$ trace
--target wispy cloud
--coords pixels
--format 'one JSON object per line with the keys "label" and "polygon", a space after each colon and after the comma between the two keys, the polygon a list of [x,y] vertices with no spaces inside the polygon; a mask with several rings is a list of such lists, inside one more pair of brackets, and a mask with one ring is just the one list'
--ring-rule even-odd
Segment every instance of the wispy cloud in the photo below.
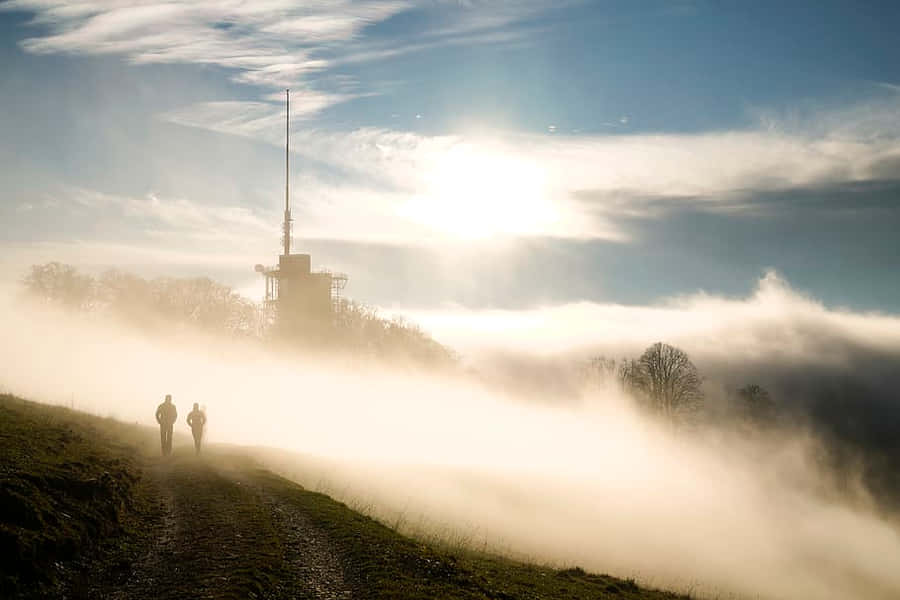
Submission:
{"label": "wispy cloud", "polygon": [[[122,1],[113,3],[88,1],[76,2],[25,0],[9,0],[2,7],[36,12],[34,23],[50,29],[47,34],[26,39],[23,43],[24,49],[38,53],[123,54],[136,63],[172,62],[214,64],[247,72],[293,73],[297,75],[326,68],[327,62],[309,57],[324,43],[350,40],[369,24],[382,20],[410,6],[408,2],[394,1],[364,2],[310,2],[301,4],[285,0],[270,0],[249,3],[233,1],[163,2]],[[281,86],[284,79],[276,76],[268,80],[261,75],[253,82]]]}
{"label": "wispy cloud", "polygon": [[277,227],[275,214],[261,216],[247,207],[205,204],[182,198],[166,198],[152,192],[140,197],[123,196],[80,188],[60,190],[41,210],[51,210],[58,215],[85,215],[96,221],[113,221],[132,220],[133,227],[115,227],[123,241],[136,234],[135,228],[158,241],[165,240],[178,242],[182,245],[194,242],[216,242],[224,244],[253,244],[274,234]]}
{"label": "wispy cloud", "polygon": [[389,59],[413,53],[449,46],[504,44],[505,45],[524,43],[537,29],[531,27],[509,30],[463,32],[450,36],[416,36],[399,43],[395,41],[387,42],[374,42],[362,43],[348,46],[346,52],[333,59],[332,64],[337,65],[372,62]]}
{"label": "wispy cloud", "polygon": [[[396,219],[415,216],[404,208],[424,200],[438,233],[447,221],[456,218],[477,224],[480,219],[510,220],[530,207],[544,215],[530,226],[493,227],[492,233],[577,238],[628,239],[628,234],[614,225],[615,218],[656,215],[668,208],[688,205],[708,210],[744,209],[756,193],[897,178],[896,166],[900,163],[900,104],[891,100],[805,116],[761,115],[756,128],[698,134],[566,135],[509,134],[432,136],[370,127],[348,132],[301,130],[295,133],[297,152],[346,173],[350,180],[363,181],[374,204],[393,203],[394,208],[384,213]],[[266,104],[217,104],[195,105],[163,116],[173,122],[282,144],[281,113]],[[320,188],[306,188],[306,200],[315,205]],[[467,202],[474,198],[477,205],[467,215]],[[363,203],[366,192],[361,185],[356,196]]]}
{"label": "wispy cloud", "polygon": [[[445,45],[513,42],[522,40],[522,32],[504,29],[549,9],[547,3],[528,0],[505,3],[468,2],[449,6],[442,3],[421,6],[407,0],[315,0],[299,3],[292,0],[269,0],[253,2],[200,0],[186,1],[118,0],[114,2],[46,0],[8,0],[0,3],[0,10],[20,10],[34,13],[32,24],[40,33],[24,40],[21,45],[29,52],[41,54],[61,53],[99,55],[122,55],[135,64],[178,63],[214,65],[231,70],[233,81],[265,88],[295,88],[308,98],[300,115],[311,114],[354,96],[320,90],[318,78],[339,64],[380,60],[401,54]],[[424,31],[385,42],[361,40],[366,27],[412,9],[429,25]]]}
{"label": "wispy cloud", "polygon": [[[295,130],[295,151],[341,176],[340,182],[322,172],[307,174],[303,189],[304,236],[319,238],[382,240],[403,244],[498,236],[630,240],[630,232],[616,222],[621,219],[662,214],[668,207],[690,204],[713,210],[743,206],[751,193],[895,178],[900,157],[900,103],[893,99],[804,116],[760,114],[758,127],[693,134],[582,135],[501,133],[431,135],[368,127],[352,131]],[[200,103],[167,112],[159,117],[172,123],[283,144],[283,113],[277,88],[292,86],[292,114],[301,129],[325,108],[368,93],[330,71],[343,61],[385,58],[399,52],[457,43],[513,42],[521,33],[545,26],[554,7],[538,1],[442,3],[419,5],[399,1],[294,3],[283,0],[259,2],[65,2],[54,0],[9,0],[0,7],[33,11],[38,34],[23,43],[28,51],[120,54],[135,62],[173,62],[213,64],[233,70],[233,79],[264,89],[261,100]],[[365,30],[406,10],[427,25],[417,32],[413,27],[387,45]]]}
{"label": "wispy cloud", "polygon": [[383,41],[362,39],[347,45],[344,52],[335,58],[335,64],[357,63],[377,61],[440,47],[466,45],[525,44],[530,37],[546,28],[545,15],[579,3],[583,0],[563,0],[553,3],[548,3],[541,0],[519,0],[507,2],[495,2],[479,0],[438,2],[422,15],[428,22],[427,26],[402,38]]}
{"label": "wispy cloud", "polygon": [[[456,246],[480,239],[558,238],[628,242],[641,234],[633,219],[661,217],[679,209],[777,212],[797,196],[784,192],[895,178],[900,160],[900,136],[897,104],[883,103],[817,115],[807,120],[766,118],[754,129],[690,135],[579,135],[542,134],[432,135],[376,128],[338,131],[295,129],[293,149],[302,157],[294,174],[298,238],[415,246]],[[110,202],[117,211],[129,210],[136,227],[141,218],[161,237],[166,232],[181,245],[192,239],[234,237],[249,241],[254,235],[271,250],[277,240],[280,176],[277,167],[266,174],[259,198],[271,198],[270,211],[264,214],[241,208],[256,220],[247,225],[220,222],[241,201],[234,199],[229,207],[205,192],[206,185],[193,185],[193,194],[168,191],[154,206],[147,188]],[[170,122],[264,141],[280,147],[283,143],[283,109],[265,102],[220,102],[190,106],[161,116]],[[295,116],[311,114],[327,100],[299,95],[294,105]],[[261,180],[256,168],[235,165],[228,178],[235,181]],[[182,188],[198,177],[188,169],[178,175]],[[41,208],[40,198],[23,197],[21,201]],[[208,221],[195,218],[191,211],[199,209]],[[100,219],[107,207],[93,206]],[[173,214],[183,211],[166,222],[163,210]]]}
{"label": "wispy cloud", "polygon": [[[38,233],[26,243],[5,241],[0,244],[0,287],[18,280],[31,264],[63,260],[90,270],[98,270],[112,267],[133,269],[145,275],[162,275],[176,273],[211,275],[237,285],[256,281],[251,268],[253,260],[265,260],[275,251],[279,237],[277,211],[268,214],[243,206],[202,202],[182,197],[172,197],[152,192],[135,196],[117,194],[82,188],[62,187],[31,203],[30,216],[51,223],[67,223],[61,231]],[[246,291],[254,295],[258,286],[249,286]]]}
{"label": "wispy cloud", "polygon": [[167,2],[124,0],[115,2],[38,0],[9,0],[0,4],[0,10],[21,10],[34,12],[33,24],[43,33],[23,40],[22,46],[27,51],[40,54],[62,53],[98,55],[122,55],[135,64],[174,63],[215,65],[230,70],[234,81],[264,88],[296,88],[302,114],[313,113],[351,97],[346,94],[324,92],[317,88],[314,78],[332,66],[325,54],[357,37],[368,25],[381,21],[410,7],[410,2],[400,0],[311,2],[299,3],[287,0],[269,0],[254,2],[200,0]]}

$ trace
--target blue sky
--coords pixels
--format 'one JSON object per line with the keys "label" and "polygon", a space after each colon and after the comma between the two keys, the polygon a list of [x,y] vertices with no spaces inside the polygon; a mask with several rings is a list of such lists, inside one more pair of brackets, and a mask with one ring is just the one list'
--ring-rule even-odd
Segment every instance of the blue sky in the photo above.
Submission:
{"label": "blue sky", "polygon": [[251,265],[275,260],[282,198],[283,87],[293,88],[293,174],[297,248],[313,253],[313,263],[349,272],[351,296],[384,306],[518,309],[583,301],[645,304],[694,292],[745,296],[766,269],[776,269],[794,285],[829,305],[890,312],[900,311],[898,179],[900,175],[900,5],[884,2],[441,2],[178,2],[17,0],[0,4],[0,159],[2,268],[11,277],[33,261],[57,259],[95,269],[116,265],[150,274],[209,274],[251,294],[258,286]]}

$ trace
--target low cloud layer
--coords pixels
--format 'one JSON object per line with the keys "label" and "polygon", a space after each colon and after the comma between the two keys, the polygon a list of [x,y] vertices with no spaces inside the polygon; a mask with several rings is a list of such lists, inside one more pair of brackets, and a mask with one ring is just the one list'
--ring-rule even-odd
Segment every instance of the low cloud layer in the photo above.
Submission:
{"label": "low cloud layer", "polygon": [[638,350],[659,338],[683,346],[702,361],[725,360],[730,356],[739,356],[743,360],[787,361],[793,364],[826,364],[834,366],[847,366],[855,348],[884,353],[900,352],[900,317],[888,314],[855,312],[827,307],[820,302],[794,289],[774,271],[769,271],[759,280],[756,290],[748,298],[729,298],[703,293],[684,295],[651,306],[581,303],[518,311],[490,310],[406,311],[441,340],[462,350],[482,355],[486,352],[517,352],[542,356],[612,352],[619,349]]}
{"label": "low cloud layer", "polygon": [[702,293],[683,296],[649,306],[580,303],[517,311],[472,310],[408,312],[440,341],[455,347],[496,380],[526,395],[547,386],[570,396],[578,387],[578,372],[572,365],[599,355],[613,358],[636,357],[653,342],[663,341],[685,349],[705,376],[711,411],[723,410],[721,400],[748,383],[762,384],[773,392],[785,420],[802,423],[841,447],[835,456],[836,462],[862,461],[866,482],[879,492],[882,505],[895,506],[900,497],[900,483],[890,465],[900,448],[895,432],[900,424],[900,405],[895,394],[900,384],[895,368],[900,362],[900,317],[894,314],[864,313],[829,307],[793,289],[773,271],[762,277],[755,292],[747,298],[727,298]]}

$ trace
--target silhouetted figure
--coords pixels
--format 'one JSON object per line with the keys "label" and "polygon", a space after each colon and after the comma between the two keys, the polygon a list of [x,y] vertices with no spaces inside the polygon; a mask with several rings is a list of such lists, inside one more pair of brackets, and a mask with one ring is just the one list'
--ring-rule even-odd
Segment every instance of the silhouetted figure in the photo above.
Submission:
{"label": "silhouetted figure", "polygon": [[195,445],[195,451],[199,456],[203,431],[206,421],[205,413],[199,409],[198,403],[193,403],[193,409],[188,415],[186,420],[188,425],[191,427]]}
{"label": "silhouetted figure", "polygon": [[173,426],[177,419],[177,410],[171,399],[171,395],[166,395],[164,402],[158,406],[155,414],[156,419],[160,426],[161,444],[161,449],[164,456],[171,454],[172,444]]}

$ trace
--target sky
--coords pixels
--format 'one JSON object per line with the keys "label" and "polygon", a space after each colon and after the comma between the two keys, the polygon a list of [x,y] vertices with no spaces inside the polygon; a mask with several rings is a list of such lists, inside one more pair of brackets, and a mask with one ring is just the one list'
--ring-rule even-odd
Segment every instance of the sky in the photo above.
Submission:
{"label": "sky", "polygon": [[7,0],[0,3],[0,245],[0,277],[17,278],[32,263],[58,260],[97,270],[115,266],[148,275],[209,275],[257,299],[264,291],[252,265],[276,261],[284,191],[284,88],[291,88],[294,247],[312,254],[314,265],[349,273],[348,295],[369,304],[412,311],[530,310],[582,302],[646,305],[700,293],[748,298],[769,271],[831,308],[884,313],[900,312],[900,241],[900,45],[896,40],[900,6],[890,2],[644,2],[432,0],[308,1]]}
{"label": "sky", "polygon": [[[631,525],[662,516],[684,522],[679,503],[617,503],[623,490],[588,488],[591,505],[578,510],[552,496],[523,520],[563,532],[520,542],[525,550],[555,539],[564,557],[596,555],[598,537],[584,520],[600,514],[606,527],[622,527],[633,556],[712,581],[734,582],[736,568],[755,576],[740,585],[777,595],[810,580],[809,597],[855,597],[841,581],[866,572],[885,597],[896,597],[896,568],[876,559],[895,555],[896,526],[876,520],[854,529],[827,506],[772,494],[770,463],[756,459],[746,467],[715,447],[697,471],[716,486],[695,486],[664,435],[636,433],[613,418],[560,423],[535,400],[564,400],[575,369],[589,356],[635,356],[656,340],[686,349],[703,374],[711,412],[738,387],[757,381],[784,407],[809,416],[814,433],[868,451],[862,475],[878,500],[896,511],[900,334],[900,46],[897,2],[766,1],[310,0],[0,0],[0,291],[22,277],[28,265],[56,260],[94,272],[113,267],[148,276],[209,276],[259,300],[265,287],[253,265],[277,262],[284,197],[284,89],[291,89],[291,178],[295,251],[311,253],[314,266],[348,273],[348,297],[406,315],[478,365],[477,373],[509,394],[509,407],[468,387],[416,376],[317,370],[315,363],[273,361],[221,340],[184,343],[184,331],[136,336],[122,325],[35,316],[0,292],[0,329],[15,342],[0,345],[11,368],[3,386],[29,397],[85,403],[96,412],[115,406],[130,421],[158,401],[160,372],[175,397],[215,400],[223,434],[240,431],[249,444],[273,429],[253,429],[245,398],[261,389],[273,410],[320,411],[302,420],[317,444],[347,442],[371,454],[366,436],[332,436],[329,418],[367,432],[389,430],[401,454],[411,447],[462,457],[465,470],[518,447],[560,459],[542,464],[556,478],[579,452],[594,467],[627,469],[694,507],[699,561],[686,570],[679,536],[658,556],[659,536],[644,540]],[[710,533],[709,522],[735,526],[772,551]],[[491,524],[497,516],[463,495],[465,511]],[[484,445],[458,448],[462,428],[484,433]],[[289,418],[279,439],[308,443]],[[639,456],[646,443],[651,460],[621,463],[620,456]],[[733,511],[731,490],[754,510]],[[777,558],[782,578],[760,556]],[[799,549],[799,568],[782,549]],[[306,390],[328,389],[329,403]],[[332,452],[328,445],[288,449]],[[500,429],[516,444],[497,444]],[[710,497],[696,506],[698,488]]]}

